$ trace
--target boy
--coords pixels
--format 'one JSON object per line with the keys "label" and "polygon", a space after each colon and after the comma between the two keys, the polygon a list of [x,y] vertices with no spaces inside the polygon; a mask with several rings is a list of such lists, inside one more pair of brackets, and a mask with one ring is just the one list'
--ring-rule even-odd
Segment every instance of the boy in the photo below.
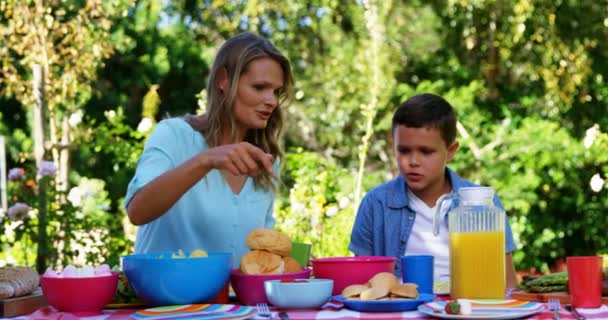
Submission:
{"label": "boy", "polygon": [[[461,178],[446,166],[458,149],[458,143],[455,139],[456,133],[456,116],[451,105],[441,97],[431,94],[420,94],[412,97],[396,109],[392,122],[392,130],[394,141],[394,150],[400,173],[398,177],[371,190],[363,199],[358,211],[351,235],[349,250],[360,256],[376,255],[397,257],[395,273],[401,274],[401,264],[400,257],[404,255],[434,255],[434,268],[435,282],[448,282],[450,274],[449,265],[449,245],[447,225],[447,219],[443,220],[439,236],[433,236],[433,218],[437,199],[444,194],[453,192],[462,187],[477,186]],[[516,288],[516,278],[511,253],[515,248],[510,226],[505,216],[506,262],[507,288]],[[496,195],[494,201],[496,206],[503,207]],[[449,206],[445,206],[441,216],[445,216]]]}

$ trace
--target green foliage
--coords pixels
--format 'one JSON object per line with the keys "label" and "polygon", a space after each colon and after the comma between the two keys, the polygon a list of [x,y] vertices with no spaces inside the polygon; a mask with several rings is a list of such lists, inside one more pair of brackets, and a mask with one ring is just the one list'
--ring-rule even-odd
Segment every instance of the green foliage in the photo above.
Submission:
{"label": "green foliage", "polygon": [[[49,244],[43,251],[47,266],[66,265],[75,261],[103,261],[112,256],[111,250],[116,251],[114,247],[105,246],[110,240],[111,232],[114,228],[107,211],[110,202],[104,189],[104,182],[97,179],[81,179],[80,184],[72,189],[69,194],[58,193],[53,176],[55,172],[44,174],[36,180],[36,168],[29,163],[23,163],[24,167],[13,168],[21,172],[20,178],[12,179],[8,183],[11,208],[0,221],[1,241],[6,246],[1,255],[3,261],[28,265],[34,265],[37,247],[42,243]],[[23,209],[21,214],[14,214],[20,205]],[[45,235],[41,233],[39,228],[46,228]],[[66,196],[69,201],[59,201]],[[40,167],[37,175],[41,174]]]}
{"label": "green foliage", "polygon": [[[118,207],[119,203],[113,203],[111,195],[107,190],[107,183],[113,183],[122,188],[128,181],[142,148],[145,134],[134,130],[124,124],[125,115],[122,110],[107,112],[107,121],[97,125],[94,121],[89,124],[90,129],[77,139],[80,145],[78,156],[74,160],[76,164],[70,178],[74,186],[67,193],[56,193],[55,181],[48,177],[40,181],[47,184],[45,193],[38,196],[37,192],[38,188],[33,176],[35,172],[28,154],[23,154],[21,167],[27,167],[28,179],[21,180],[9,183],[10,198],[9,205],[19,202],[26,203],[34,209],[24,220],[11,221],[8,216],[3,216],[0,225],[2,232],[2,243],[6,246],[0,258],[3,262],[32,265],[38,243],[38,213],[41,209],[39,205],[40,197],[46,197],[48,204],[46,211],[49,223],[47,230],[50,244],[47,259],[49,267],[64,266],[68,264],[103,263],[118,264],[121,256],[132,251],[132,232],[124,226],[125,220],[124,210]],[[114,173],[101,179],[83,176],[79,173],[109,164]],[[11,141],[18,143],[20,135],[20,130]],[[122,198],[125,193],[114,194],[114,199]],[[113,158],[111,162],[101,160]],[[58,201],[59,197],[68,201]]]}
{"label": "green foliage", "polygon": [[277,203],[277,228],[290,235],[293,241],[312,243],[312,257],[335,256],[342,256],[349,255],[347,249],[351,227],[353,222],[353,189],[354,175],[336,165],[334,160],[325,158],[317,153],[308,152],[298,149],[288,153],[285,162],[283,174],[284,175],[283,184],[286,188],[281,188],[283,195]]}

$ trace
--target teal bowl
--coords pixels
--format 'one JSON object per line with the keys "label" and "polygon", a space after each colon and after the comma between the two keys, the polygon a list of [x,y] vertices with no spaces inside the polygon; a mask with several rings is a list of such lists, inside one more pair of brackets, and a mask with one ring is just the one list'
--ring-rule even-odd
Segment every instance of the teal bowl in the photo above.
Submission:
{"label": "teal bowl", "polygon": [[[173,252],[165,252],[161,253],[137,254],[122,256],[122,264],[123,270],[130,284],[139,298],[149,306],[160,306],[203,303],[214,298],[224,288],[228,281],[232,263],[232,254],[225,252],[209,252],[208,257],[196,258],[171,258]],[[186,252],[186,257],[190,253]]]}
{"label": "teal bowl", "polygon": [[284,278],[279,280],[268,280],[264,282],[264,289],[269,302],[274,306],[281,309],[318,309],[329,300],[332,294],[334,280],[328,279],[289,279],[286,283]]}

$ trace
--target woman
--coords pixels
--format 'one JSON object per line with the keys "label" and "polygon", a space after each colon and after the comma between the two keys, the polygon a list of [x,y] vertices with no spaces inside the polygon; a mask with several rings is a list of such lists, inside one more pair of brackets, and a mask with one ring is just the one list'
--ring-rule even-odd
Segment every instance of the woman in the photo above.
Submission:
{"label": "woman", "polygon": [[281,108],[292,98],[293,79],[289,61],[269,41],[251,33],[242,33],[226,41],[217,54],[207,88],[206,114],[162,120],[148,139],[138,163],[135,175],[129,185],[125,201],[128,215],[133,224],[139,225],[135,246],[135,253],[203,249],[209,251],[231,251],[235,257],[234,265],[239,265],[240,257],[249,251],[245,244],[247,233],[259,227],[271,228],[274,224],[273,202],[278,180],[278,159],[281,155],[278,139],[283,125]]}

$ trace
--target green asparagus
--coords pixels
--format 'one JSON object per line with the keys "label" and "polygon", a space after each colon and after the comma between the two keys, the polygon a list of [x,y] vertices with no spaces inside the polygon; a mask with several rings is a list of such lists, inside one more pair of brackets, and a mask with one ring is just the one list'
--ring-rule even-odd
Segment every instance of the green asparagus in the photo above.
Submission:
{"label": "green asparagus", "polygon": [[526,286],[530,287],[531,286],[547,286],[562,285],[566,285],[568,281],[568,276],[567,272],[557,272],[559,273],[554,273],[541,276],[527,282]]}
{"label": "green asparagus", "polygon": [[527,286],[525,290],[528,292],[537,293],[559,292],[563,292],[567,291],[567,285],[546,285],[544,286]]}
{"label": "green asparagus", "polygon": [[566,272],[559,272],[555,273],[539,276],[525,276],[522,281],[519,285],[519,289],[527,292],[538,293],[556,292],[563,291],[567,291],[568,276]]}

